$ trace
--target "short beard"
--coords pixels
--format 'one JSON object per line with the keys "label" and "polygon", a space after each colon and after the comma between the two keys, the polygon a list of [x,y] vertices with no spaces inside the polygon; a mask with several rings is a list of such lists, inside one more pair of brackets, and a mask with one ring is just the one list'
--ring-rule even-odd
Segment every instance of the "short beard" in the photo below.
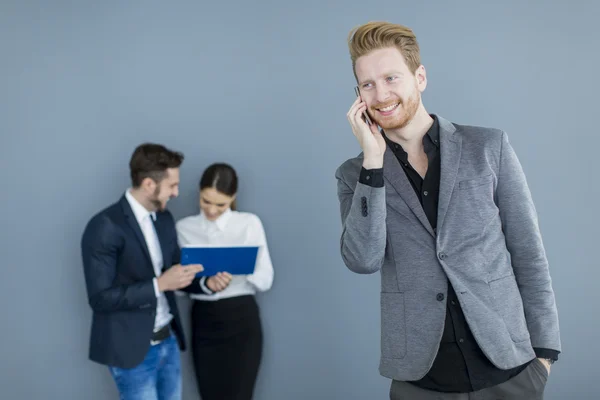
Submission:
{"label": "short beard", "polygon": [[[399,99],[399,107],[403,108],[404,114],[398,119],[388,120],[384,122],[376,120],[377,124],[384,130],[392,130],[401,129],[407,126],[412,120],[416,114],[419,108],[421,97],[420,93],[415,86],[415,95],[411,97],[405,102]],[[377,112],[375,110],[374,114]]]}
{"label": "short beard", "polygon": [[150,200],[150,202],[157,211],[163,211],[164,208],[163,205],[158,198],[160,193],[160,188],[157,186],[154,191],[153,196]]}

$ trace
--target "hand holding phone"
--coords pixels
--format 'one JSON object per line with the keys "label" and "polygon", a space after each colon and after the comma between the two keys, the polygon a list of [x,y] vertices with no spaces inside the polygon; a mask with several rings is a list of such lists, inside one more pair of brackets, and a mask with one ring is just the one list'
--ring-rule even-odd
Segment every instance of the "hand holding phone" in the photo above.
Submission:
{"label": "hand holding phone", "polygon": [[[366,109],[362,114],[363,121],[364,120],[367,124],[367,125],[371,126],[371,121],[368,115]],[[357,86],[353,89],[355,89],[356,96],[360,98],[360,92],[358,86]]]}
{"label": "hand holding phone", "polygon": [[383,159],[386,147],[386,144],[377,124],[373,123],[368,116],[366,103],[361,99],[359,88],[355,86],[355,92],[357,97],[351,107],[347,114],[348,120],[352,128],[353,133],[358,140],[363,152],[363,166],[367,169],[381,168],[383,164]]}

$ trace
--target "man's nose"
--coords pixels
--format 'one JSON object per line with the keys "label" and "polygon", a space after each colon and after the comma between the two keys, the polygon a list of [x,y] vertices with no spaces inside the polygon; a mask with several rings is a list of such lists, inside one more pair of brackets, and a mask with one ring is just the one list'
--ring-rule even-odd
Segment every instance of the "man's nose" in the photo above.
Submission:
{"label": "man's nose", "polygon": [[390,97],[390,91],[384,86],[378,86],[375,88],[376,94],[376,99],[378,103],[382,103],[387,101]]}

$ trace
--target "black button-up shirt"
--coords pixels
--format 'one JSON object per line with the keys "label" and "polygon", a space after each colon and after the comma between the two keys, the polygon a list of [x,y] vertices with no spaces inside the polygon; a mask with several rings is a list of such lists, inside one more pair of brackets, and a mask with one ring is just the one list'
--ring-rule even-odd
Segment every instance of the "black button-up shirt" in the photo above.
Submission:
{"label": "black button-up shirt", "polygon": [[[510,370],[502,370],[494,366],[483,353],[473,336],[464,315],[453,287],[448,280],[448,294],[446,300],[447,309],[444,328],[438,353],[431,368],[424,378],[410,383],[426,389],[441,392],[455,392],[466,393],[497,385],[508,380],[525,369],[528,363]],[[388,147],[394,152],[413,188],[433,229],[437,233],[437,217],[441,167],[439,135],[439,122],[433,114],[434,123],[423,138],[423,146],[428,159],[428,168],[424,178],[410,165],[407,154],[400,145],[391,140],[384,135]],[[375,187],[383,187],[383,169],[367,170],[363,168],[360,175],[359,182]],[[537,356],[556,359],[559,352],[546,349],[535,349]],[[444,301],[443,294],[438,294],[437,301]]]}

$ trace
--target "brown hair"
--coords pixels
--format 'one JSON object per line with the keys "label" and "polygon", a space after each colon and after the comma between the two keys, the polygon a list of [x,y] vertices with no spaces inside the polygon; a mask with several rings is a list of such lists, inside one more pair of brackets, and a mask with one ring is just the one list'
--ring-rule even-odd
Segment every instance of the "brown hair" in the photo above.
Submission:
{"label": "brown hair", "polygon": [[366,55],[374,50],[391,47],[395,47],[401,52],[410,71],[414,74],[421,63],[419,46],[415,35],[411,29],[402,25],[383,22],[373,21],[354,28],[350,32],[348,36],[348,43],[353,71],[355,71],[356,60],[360,57]]}
{"label": "brown hair", "polygon": [[172,168],[179,168],[185,158],[182,153],[173,151],[168,149],[163,145],[151,143],[145,143],[140,145],[134,150],[129,163],[130,169],[130,175],[133,187],[139,187],[145,178],[150,178],[158,184],[166,175],[166,170]]}
{"label": "brown hair", "polygon": [[[238,186],[238,179],[237,174],[234,168],[228,164],[224,163],[214,163],[205,170],[201,178],[199,185],[199,189],[202,190],[206,188],[214,188],[219,192],[231,197],[237,194]],[[235,198],[230,207],[232,210],[236,210],[236,200]]]}

